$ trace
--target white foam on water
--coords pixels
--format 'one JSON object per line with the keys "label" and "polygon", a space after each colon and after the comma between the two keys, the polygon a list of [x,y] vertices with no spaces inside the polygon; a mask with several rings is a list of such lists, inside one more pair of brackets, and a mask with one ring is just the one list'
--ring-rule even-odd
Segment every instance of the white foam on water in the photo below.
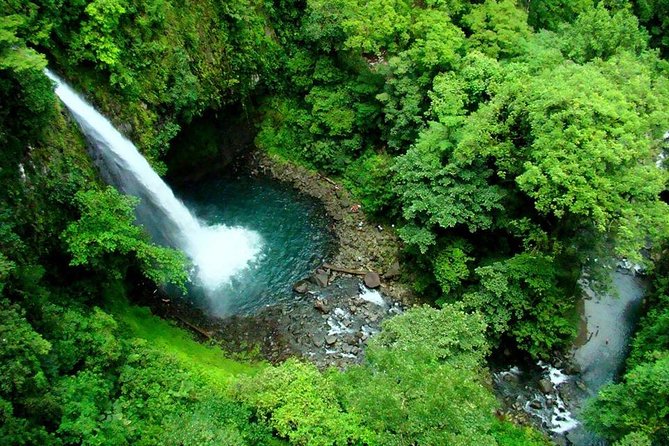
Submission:
{"label": "white foam on water", "polygon": [[351,333],[354,331],[345,325],[344,320],[351,320],[351,314],[345,310],[339,307],[334,310],[332,315],[327,319],[327,323],[330,328],[327,335],[337,335],[347,333]]}
{"label": "white foam on water", "polygon": [[556,389],[554,397],[556,401],[551,414],[550,423],[550,430],[555,433],[562,434],[573,429],[579,425],[579,421],[577,421],[567,407],[557,390],[558,386],[570,380],[570,377],[557,368],[541,361],[538,361],[538,365],[542,368],[550,381]]}
{"label": "white foam on water", "polygon": [[382,295],[376,290],[370,289],[363,285],[360,285],[360,290],[359,297],[364,300],[379,306],[386,306],[386,303]]}

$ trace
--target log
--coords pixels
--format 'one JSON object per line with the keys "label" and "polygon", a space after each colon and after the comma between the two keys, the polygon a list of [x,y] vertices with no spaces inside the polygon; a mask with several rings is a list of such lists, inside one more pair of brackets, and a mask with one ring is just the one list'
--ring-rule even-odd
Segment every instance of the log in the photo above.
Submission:
{"label": "log", "polygon": [[341,267],[337,267],[327,263],[325,263],[321,266],[326,269],[329,269],[333,271],[344,273],[355,275],[364,275],[371,271],[368,271],[354,270],[346,268]]}
{"label": "log", "polygon": [[329,178],[323,175],[320,175],[320,177],[329,183],[337,187],[337,188],[339,187],[338,184]]}
{"label": "log", "polygon": [[211,340],[212,336],[213,335],[209,332],[189,322],[180,316],[176,315],[177,319],[178,319],[187,326],[193,330],[199,333],[203,336],[210,340]]}

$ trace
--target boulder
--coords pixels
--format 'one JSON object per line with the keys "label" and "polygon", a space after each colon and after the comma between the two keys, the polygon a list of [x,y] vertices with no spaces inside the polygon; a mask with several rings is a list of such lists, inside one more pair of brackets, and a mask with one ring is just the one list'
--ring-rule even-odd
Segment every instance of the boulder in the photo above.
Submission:
{"label": "boulder", "polygon": [[538,383],[539,390],[543,393],[546,394],[552,393],[555,390],[551,381],[547,379],[540,379]]}
{"label": "boulder", "polygon": [[395,261],[385,272],[383,277],[386,279],[391,279],[399,276],[400,274],[400,267],[399,262]]}
{"label": "boulder", "polygon": [[310,277],[310,281],[320,287],[326,287],[328,284],[329,275],[326,273],[316,273]]}
{"label": "boulder", "polygon": [[337,337],[333,335],[328,335],[327,337],[326,335],[325,341],[327,345],[333,345],[336,343],[337,339]]}
{"label": "boulder", "polygon": [[317,299],[314,303],[314,307],[322,313],[325,314],[329,312],[330,310],[329,306],[327,305],[327,301],[321,299]]}
{"label": "boulder", "polygon": [[368,272],[364,277],[364,281],[365,285],[369,288],[375,288],[379,287],[381,283],[379,274],[375,272]]}
{"label": "boulder", "polygon": [[294,291],[299,294],[303,294],[307,292],[308,290],[308,285],[306,281],[304,280],[300,280],[293,285],[293,291]]}

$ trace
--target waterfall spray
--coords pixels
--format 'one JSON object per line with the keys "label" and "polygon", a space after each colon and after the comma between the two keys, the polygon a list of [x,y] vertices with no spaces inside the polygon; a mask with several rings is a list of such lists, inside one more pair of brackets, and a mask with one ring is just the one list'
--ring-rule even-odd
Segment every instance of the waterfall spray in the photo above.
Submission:
{"label": "waterfall spray", "polygon": [[262,242],[258,233],[243,228],[220,225],[208,226],[199,221],[174,194],[170,188],[151,167],[132,142],[115,129],[112,124],[58,77],[46,69],[46,75],[57,84],[55,92],[71,113],[94,149],[94,155],[105,180],[127,194],[139,197],[141,201],[137,209],[138,221],[145,226],[156,242],[184,250],[195,266],[195,281],[206,290],[212,291],[229,282],[232,277],[246,268],[260,253]]}

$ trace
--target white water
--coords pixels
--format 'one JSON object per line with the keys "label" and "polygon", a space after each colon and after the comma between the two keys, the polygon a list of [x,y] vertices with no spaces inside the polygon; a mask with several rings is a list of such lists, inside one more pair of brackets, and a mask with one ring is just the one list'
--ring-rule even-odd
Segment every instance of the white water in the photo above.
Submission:
{"label": "white water", "polygon": [[114,128],[112,124],[59,78],[47,69],[45,74],[56,83],[55,92],[79,124],[83,132],[96,151],[97,161],[106,180],[127,194],[139,197],[141,201],[138,211],[138,221],[144,224],[156,241],[183,250],[191,260],[195,268],[197,282],[207,290],[212,291],[229,282],[232,277],[248,267],[260,252],[262,241],[258,233],[241,228],[221,225],[208,226],[199,221],[174,194],[167,184],[162,180],[132,143]]}
{"label": "white water", "polygon": [[359,297],[366,301],[382,307],[386,307],[386,302],[382,296],[377,290],[369,289],[364,285],[360,283],[359,290],[360,290]]}

